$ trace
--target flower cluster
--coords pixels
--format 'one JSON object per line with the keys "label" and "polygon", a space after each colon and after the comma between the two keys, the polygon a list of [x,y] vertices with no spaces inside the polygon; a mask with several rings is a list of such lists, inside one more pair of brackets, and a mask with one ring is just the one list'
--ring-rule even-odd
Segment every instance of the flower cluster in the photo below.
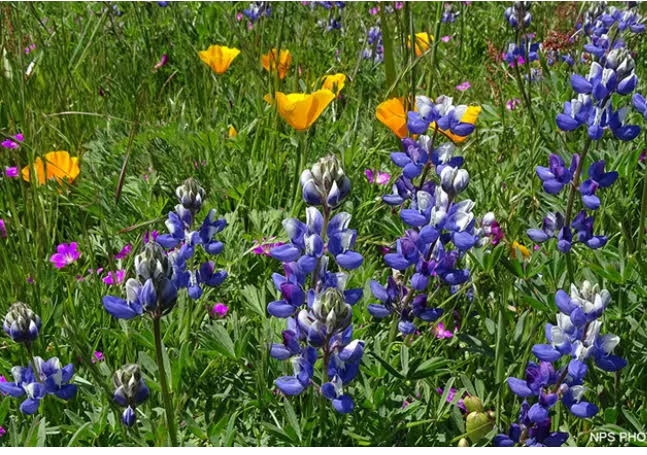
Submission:
{"label": "flower cluster", "polygon": [[[226,225],[225,219],[216,219],[215,210],[210,210],[198,230],[192,230],[193,223],[202,206],[205,195],[204,189],[193,179],[189,179],[176,189],[176,194],[180,203],[169,213],[166,223],[169,233],[157,236],[156,240],[145,244],[142,252],[135,259],[137,279],[131,278],[126,283],[126,299],[108,295],[103,298],[103,304],[107,311],[116,318],[129,319],[147,312],[157,317],[168,313],[176,303],[179,289],[186,288],[190,298],[197,299],[202,296],[204,286],[215,287],[220,285],[228,274],[224,271],[216,271],[213,261],[205,261],[194,270],[189,265],[199,244],[208,255],[216,255],[222,252],[224,244],[214,238]],[[171,249],[168,253],[165,249]]]}
{"label": "flower cluster", "polygon": [[507,8],[504,13],[506,19],[510,26],[516,29],[528,28],[530,25],[532,17],[530,11],[532,4],[528,1],[515,1],[513,5]]}
{"label": "flower cluster", "polygon": [[[508,434],[500,434],[495,439],[495,446],[510,446],[519,443],[529,446],[560,446],[566,441],[569,433],[549,431],[551,425],[550,410],[559,400],[574,415],[580,418],[588,418],[598,414],[598,406],[583,399],[585,390],[584,379],[588,371],[587,360],[593,359],[595,364],[604,371],[616,372],[626,366],[627,361],[612,353],[620,341],[618,336],[612,334],[600,335],[601,323],[599,319],[610,301],[610,294],[604,289],[600,291],[597,285],[592,286],[588,281],[584,281],[580,290],[572,284],[570,296],[562,289],[555,294],[555,303],[560,312],[557,315],[557,325],[546,323],[545,332],[548,344],[536,344],[532,350],[536,357],[540,360],[539,364],[530,361],[524,379],[508,377],[508,384],[512,392],[524,400],[518,422],[512,425]],[[565,356],[569,358],[568,364],[557,370],[553,364]],[[526,400],[531,397],[537,397],[537,402],[531,405]]]}
{"label": "flower cluster", "polygon": [[521,39],[520,45],[513,43],[509,43],[507,49],[502,54],[503,60],[508,63],[510,67],[521,66],[527,62],[539,61],[539,53],[541,49],[541,46],[539,42],[530,42],[532,35],[527,35]]}
{"label": "flower cluster", "polygon": [[[470,276],[469,270],[461,265],[461,260],[470,249],[479,243],[483,232],[477,228],[473,213],[474,202],[470,200],[457,201],[457,196],[467,188],[470,174],[462,167],[463,158],[454,154],[456,147],[450,141],[439,145],[435,143],[439,132],[463,139],[473,132],[475,119],[464,121],[468,106],[454,106],[450,97],[441,96],[434,102],[422,95],[416,98],[416,112],[408,111],[408,132],[421,135],[415,140],[407,136],[401,140],[404,151],[391,153],[392,162],[402,169],[402,175],[396,180],[391,193],[382,197],[388,205],[401,207],[400,217],[409,228],[396,243],[396,251],[384,255],[386,265],[399,273],[389,277],[385,287],[376,281],[371,281],[371,292],[380,302],[369,305],[368,310],[375,318],[383,318],[395,313],[399,318],[399,330],[404,334],[415,333],[414,316],[430,323],[442,315],[443,309],[433,307],[427,295],[428,290],[437,288],[440,283],[456,286],[467,282]],[[424,135],[430,127],[434,130],[432,136]],[[433,169],[436,177],[432,179],[428,172]],[[438,284],[431,285],[433,278],[438,278]],[[406,286],[403,278],[409,278]]]}
{"label": "flower cluster", "polygon": [[[14,381],[0,381],[0,392],[13,397],[26,397],[20,406],[21,413],[34,414],[40,406],[40,401],[50,394],[67,401],[74,397],[77,391],[77,386],[69,383],[74,373],[74,366],[70,364],[63,366],[58,358],[54,357],[46,361],[36,355],[28,366],[14,366],[11,371]],[[4,320],[3,327],[4,331],[16,342],[25,344],[28,353],[31,358],[31,343],[37,338],[41,325],[41,319],[25,303],[17,302],[11,306]]]}
{"label": "flower cluster", "polygon": [[[613,104],[634,91],[638,83],[638,78],[635,72],[635,63],[628,49],[624,48],[624,41],[617,36],[624,31],[639,33],[642,27],[628,26],[619,11],[598,7],[588,11],[584,29],[591,41],[583,47],[598,61],[592,61],[588,75],[572,74],[570,79],[573,90],[578,94],[576,98],[564,103],[564,110],[556,116],[557,126],[563,131],[573,131],[584,125],[587,130],[587,141],[581,154],[573,154],[567,167],[563,158],[555,154],[550,154],[548,167],[538,166],[535,171],[543,183],[544,190],[550,194],[557,194],[566,186],[570,189],[565,213],[558,212],[550,213],[544,218],[542,228],[527,230],[528,236],[538,243],[556,237],[558,250],[567,254],[574,243],[582,243],[593,249],[603,247],[608,239],[603,235],[595,235],[593,231],[594,215],[587,215],[586,209],[593,211],[599,208],[601,201],[596,193],[598,189],[612,186],[619,174],[614,171],[605,171],[605,160],[597,160],[588,166],[588,178],[582,182],[581,176],[591,143],[602,138],[608,129],[614,137],[626,141],[634,140],[640,132],[639,126],[624,123],[630,107],[625,106],[615,110]],[[574,214],[574,201],[576,191],[581,194],[584,209]],[[633,98],[634,105],[640,113],[642,95],[636,93]],[[632,12],[632,20],[638,20]]]}
{"label": "flower cluster", "polygon": [[139,364],[129,364],[124,366],[113,374],[113,383],[115,390],[113,394],[113,400],[120,406],[126,408],[122,414],[122,422],[127,426],[133,426],[136,420],[136,406],[144,402],[149,397],[149,390],[141,376]]}
{"label": "flower cluster", "polygon": [[366,46],[362,52],[362,57],[365,59],[372,59],[375,64],[382,63],[384,59],[384,48],[381,29],[379,25],[375,25],[369,29],[367,33]]}
{"label": "flower cluster", "polygon": [[[284,220],[283,225],[288,235],[289,242],[271,249],[270,256],[283,262],[284,275],[274,273],[273,283],[280,294],[280,299],[269,303],[267,310],[270,315],[287,320],[287,328],[282,332],[283,342],[271,344],[270,355],[279,360],[291,360],[294,370],[294,375],[280,377],[274,383],[286,395],[300,395],[310,384],[314,376],[315,364],[321,353],[323,371],[321,393],[330,400],[338,413],[350,413],[355,405],[343,389],[357,376],[364,349],[364,341],[352,339],[352,307],[362,296],[362,289],[345,289],[349,275],[341,270],[354,270],[364,262],[362,256],[353,250],[357,232],[349,227],[351,215],[345,212],[331,213],[350,192],[350,182],[333,155],[321,159],[309,170],[305,170],[301,176],[303,199],[309,206],[306,210],[306,224],[297,219]],[[328,271],[331,264],[336,264],[338,272]]]}
{"label": "flower cluster", "polygon": [[268,2],[259,1],[255,1],[250,3],[248,8],[244,9],[243,12],[244,16],[248,18],[251,23],[257,22],[260,18],[265,17],[269,17],[271,13],[271,8]]}

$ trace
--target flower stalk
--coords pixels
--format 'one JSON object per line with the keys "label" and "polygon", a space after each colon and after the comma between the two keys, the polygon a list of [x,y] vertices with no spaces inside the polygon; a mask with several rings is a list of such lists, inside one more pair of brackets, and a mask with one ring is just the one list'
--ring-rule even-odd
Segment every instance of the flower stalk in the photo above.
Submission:
{"label": "flower stalk", "polygon": [[153,322],[154,338],[156,354],[156,360],[160,377],[160,382],[161,390],[165,411],[167,423],[167,427],[171,446],[176,447],[178,446],[176,422],[175,421],[174,409],[172,403],[172,399],[167,380],[167,376],[163,359],[163,348],[161,334],[161,314],[153,314]]}

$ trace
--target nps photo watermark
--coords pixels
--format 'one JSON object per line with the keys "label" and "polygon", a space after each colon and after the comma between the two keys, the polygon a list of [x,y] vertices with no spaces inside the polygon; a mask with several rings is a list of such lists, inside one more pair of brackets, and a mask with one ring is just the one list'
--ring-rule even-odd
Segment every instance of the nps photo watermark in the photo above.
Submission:
{"label": "nps photo watermark", "polygon": [[590,442],[611,444],[615,443],[620,444],[643,443],[647,443],[647,433],[643,432],[610,432],[601,431],[597,432],[591,433],[590,438]]}

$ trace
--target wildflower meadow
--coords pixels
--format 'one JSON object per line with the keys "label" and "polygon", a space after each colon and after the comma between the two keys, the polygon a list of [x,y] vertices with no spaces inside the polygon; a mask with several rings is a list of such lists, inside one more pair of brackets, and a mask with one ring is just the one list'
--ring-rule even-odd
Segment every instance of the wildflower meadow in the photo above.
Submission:
{"label": "wildflower meadow", "polygon": [[0,432],[0,446],[552,446],[647,446],[647,129],[647,44],[644,39],[647,7],[639,2],[145,2],[0,2]]}

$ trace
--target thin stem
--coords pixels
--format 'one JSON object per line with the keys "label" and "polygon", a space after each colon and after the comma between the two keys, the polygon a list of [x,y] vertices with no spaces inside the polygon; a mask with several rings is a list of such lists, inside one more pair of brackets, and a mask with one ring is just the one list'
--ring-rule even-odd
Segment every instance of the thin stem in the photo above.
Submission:
{"label": "thin stem", "polygon": [[171,442],[171,446],[176,447],[178,446],[176,425],[173,407],[170,393],[167,381],[167,377],[163,361],[162,348],[163,350],[161,335],[161,314],[154,314],[153,319],[154,337],[156,352],[156,359],[159,371],[162,396],[164,404],[169,435]]}
{"label": "thin stem", "polygon": [[570,225],[573,208],[575,197],[575,195],[578,190],[580,178],[584,163],[592,142],[591,138],[588,136],[574,174],[572,182],[570,187],[566,211],[565,216],[564,225],[568,228],[569,224]]}
{"label": "thin stem", "polygon": [[641,200],[639,226],[638,235],[635,247],[632,251],[640,251],[641,248],[645,230],[645,219],[647,215],[647,165],[645,168],[643,179],[643,190]]}

